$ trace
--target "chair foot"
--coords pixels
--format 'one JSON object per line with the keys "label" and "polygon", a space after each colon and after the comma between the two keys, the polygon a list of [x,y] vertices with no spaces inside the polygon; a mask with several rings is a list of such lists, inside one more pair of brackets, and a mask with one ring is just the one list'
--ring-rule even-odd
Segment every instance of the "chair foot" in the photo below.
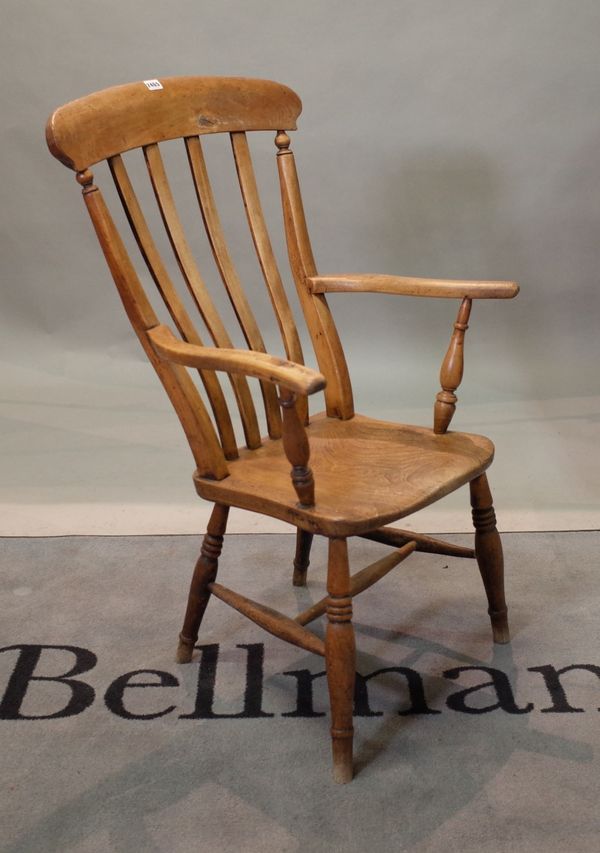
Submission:
{"label": "chair foot", "polygon": [[493,635],[493,640],[495,644],[506,644],[510,643],[510,633],[507,615],[507,609],[497,612],[489,611]]}
{"label": "chair foot", "polygon": [[294,567],[293,577],[292,582],[294,587],[305,587],[307,584],[307,575],[306,571],[303,572]]}
{"label": "chair foot", "polygon": [[195,642],[194,640],[187,638],[180,634],[175,659],[176,663],[181,664],[191,663]]}
{"label": "chair foot", "polygon": [[293,567],[293,585],[297,587],[302,587],[306,585],[307,570],[309,566],[309,559],[313,538],[313,534],[302,529],[298,528],[296,536],[296,549]]}
{"label": "chair foot", "polygon": [[332,731],[332,746],[333,766],[332,770],[333,780],[339,784],[346,784],[353,780],[353,738],[352,731],[337,737],[335,731]]}

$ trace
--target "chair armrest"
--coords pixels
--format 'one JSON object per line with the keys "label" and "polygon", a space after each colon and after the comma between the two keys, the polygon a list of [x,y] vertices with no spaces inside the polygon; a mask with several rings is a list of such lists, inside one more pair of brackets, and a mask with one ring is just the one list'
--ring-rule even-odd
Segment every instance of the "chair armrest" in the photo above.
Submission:
{"label": "chair armrest", "polygon": [[514,298],[519,292],[519,287],[515,282],[439,280],[368,274],[341,274],[325,276],[312,276],[307,278],[308,286],[313,294],[322,294],[334,292],[369,292],[426,297],[461,298],[461,303],[448,349],[441,366],[440,375],[441,391],[437,394],[434,409],[434,433],[443,434],[447,431],[456,408],[457,397],[455,393],[462,379],[464,340],[473,298]]}
{"label": "chair armrest", "polygon": [[292,467],[291,474],[292,484],[298,497],[300,506],[308,507],[315,505],[315,490],[313,474],[308,465],[310,453],[309,441],[297,407],[296,394],[309,395],[323,389],[326,384],[325,377],[316,371],[299,364],[280,359],[264,353],[250,350],[205,347],[180,341],[166,325],[159,325],[147,330],[148,337],[159,358],[188,367],[239,373],[268,381],[280,386],[279,402],[282,409],[283,435],[283,445],[286,456]]}
{"label": "chair armrest", "polygon": [[252,350],[204,347],[182,341],[175,336],[167,326],[159,325],[147,331],[149,338],[155,351],[161,359],[189,367],[238,373],[266,380],[302,395],[310,395],[323,389],[326,384],[326,379],[322,374],[308,367],[263,353]]}
{"label": "chair armrest", "polygon": [[337,275],[314,276],[307,279],[311,293],[350,292],[367,292],[426,297],[461,298],[499,298],[504,299],[513,298],[519,293],[519,286],[515,282],[443,280],[372,274],[341,274]]}

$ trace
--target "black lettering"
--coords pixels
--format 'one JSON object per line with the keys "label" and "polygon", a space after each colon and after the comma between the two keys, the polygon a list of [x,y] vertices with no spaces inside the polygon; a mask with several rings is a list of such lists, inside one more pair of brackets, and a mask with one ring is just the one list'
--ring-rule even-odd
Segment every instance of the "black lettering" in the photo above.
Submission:
{"label": "black lettering", "polygon": [[[179,685],[177,678],[170,673],[163,671],[148,669],[143,669],[130,672],[116,678],[107,689],[104,698],[105,704],[111,712],[126,719],[149,720],[164,716],[172,712],[176,706],[172,705],[161,711],[144,714],[137,714],[129,711],[124,707],[123,695],[126,688],[175,687]],[[150,674],[158,677],[159,682],[137,682],[129,683],[132,677],[144,674]]]}
{"label": "black lettering", "polygon": [[267,713],[262,710],[263,692],[263,682],[264,644],[259,642],[254,644],[241,644],[236,646],[247,650],[246,673],[246,681],[244,697],[244,707],[241,712],[234,714],[218,714],[213,711],[215,684],[219,650],[219,644],[212,644],[204,646],[198,646],[201,652],[196,700],[194,711],[189,714],[179,715],[184,719],[252,718],[263,718],[274,717],[273,713]]}
{"label": "black lettering", "polygon": [[369,717],[382,716],[383,712],[379,711],[373,711],[370,707],[367,682],[376,676],[386,673],[396,672],[406,677],[409,690],[411,704],[409,708],[398,711],[398,715],[437,714],[442,713],[427,706],[423,682],[419,673],[407,667],[389,667],[377,670],[365,676],[356,673],[354,704],[354,716]]}
{"label": "black lettering", "polygon": [[297,701],[295,710],[291,712],[286,712],[281,715],[285,717],[302,717],[307,718],[322,717],[326,715],[325,712],[315,712],[313,705],[313,681],[326,675],[325,671],[323,671],[313,674],[307,669],[283,672],[283,675],[290,676],[294,676],[297,680]]}
{"label": "black lettering", "polygon": [[[96,666],[97,656],[87,649],[73,646],[25,644],[19,644],[0,649],[0,652],[19,650],[19,656],[0,704],[0,719],[21,720],[52,719],[73,716],[81,713],[93,703],[95,696],[94,690],[89,684],[73,677],[88,671]],[[60,710],[50,714],[26,715],[21,713],[22,704],[32,681],[45,681],[56,682],[66,685],[70,690],[70,698],[66,705]],[[61,676],[33,675],[44,649],[63,650],[75,655],[75,665]]]}
{"label": "black lettering", "polygon": [[264,661],[264,644],[259,642],[254,644],[236,644],[237,648],[247,649],[246,684],[244,702],[244,709],[241,716],[250,718],[273,717],[273,713],[267,713],[262,710],[264,675],[263,671]]}
{"label": "black lettering", "polygon": [[[452,694],[447,698],[447,706],[453,710],[469,714],[481,714],[490,712],[500,708],[510,714],[522,714],[532,712],[534,705],[530,703],[520,709],[516,704],[509,679],[503,672],[492,667],[478,666],[464,666],[446,670],[443,674],[445,678],[457,680],[462,672],[475,671],[482,671],[490,676],[491,680],[467,689],[462,690]],[[465,703],[465,698],[469,695],[490,687],[494,688],[498,702],[484,707],[473,707]]]}
{"label": "black lettering", "polygon": [[583,708],[574,707],[569,704],[565,691],[560,681],[560,676],[567,672],[574,670],[580,670],[592,672],[600,678],[600,667],[590,664],[583,664],[579,665],[572,665],[566,666],[559,670],[551,665],[547,665],[528,668],[528,671],[541,673],[544,679],[546,687],[554,704],[550,707],[541,709],[541,713],[579,713],[584,712]]}
{"label": "black lettering", "polygon": [[[423,682],[419,673],[409,668],[401,667],[391,667],[375,671],[365,676],[356,673],[354,701],[354,716],[361,717],[375,717],[384,715],[382,711],[373,711],[370,705],[368,690],[368,681],[379,675],[391,672],[396,672],[406,677],[408,685],[411,704],[409,708],[399,711],[399,715],[428,714],[440,714],[440,711],[432,709],[427,705]],[[297,681],[297,701],[295,711],[282,713],[283,717],[320,717],[325,716],[325,712],[315,712],[313,701],[313,682],[317,679],[325,676],[325,672],[312,673],[306,669],[295,671],[289,671],[282,674],[295,677]]]}

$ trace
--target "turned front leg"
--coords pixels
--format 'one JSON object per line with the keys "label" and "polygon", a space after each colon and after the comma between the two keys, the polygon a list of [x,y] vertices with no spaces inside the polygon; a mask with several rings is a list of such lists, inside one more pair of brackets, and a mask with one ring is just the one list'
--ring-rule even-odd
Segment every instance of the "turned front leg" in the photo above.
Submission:
{"label": "turned front leg", "polygon": [[179,636],[179,641],[176,657],[177,663],[187,663],[191,661],[194,646],[198,637],[199,628],[211,594],[206,585],[216,580],[219,555],[220,557],[229,511],[229,506],[216,504],[213,509],[202,544],[200,556],[197,561],[191,582],[183,628]]}
{"label": "turned front leg", "polygon": [[326,651],[326,667],[331,709],[331,727],[333,762],[333,777],[336,782],[343,783],[351,781],[353,774],[353,707],[355,676],[355,642],[352,621],[352,600],[350,596],[350,579],[346,538],[330,539],[329,545],[327,623],[325,647]]}
{"label": "turned front leg", "polygon": [[470,488],[473,522],[475,529],[475,553],[488,600],[494,642],[501,644],[510,642],[510,637],[504,588],[504,566],[502,544],[497,529],[492,497],[486,475],[482,474],[470,483]]}

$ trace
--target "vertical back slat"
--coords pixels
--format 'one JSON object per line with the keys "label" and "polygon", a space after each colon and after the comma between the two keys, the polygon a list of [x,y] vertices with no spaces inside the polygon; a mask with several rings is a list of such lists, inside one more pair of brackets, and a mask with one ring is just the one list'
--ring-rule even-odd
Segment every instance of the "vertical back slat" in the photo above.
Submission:
{"label": "vertical back slat", "polygon": [[[247,139],[245,132],[234,132],[230,135],[235,164],[249,227],[257,256],[278,324],[287,356],[291,361],[304,364],[303,354],[296,324],[285,291],[272,247],[261,203]],[[307,413],[307,401],[299,400],[300,414],[305,421]]]}
{"label": "vertical back slat", "polygon": [[297,363],[304,364],[303,354],[295,322],[283,285],[269,236],[260,200],[246,134],[242,132],[230,133],[237,172],[248,222],[256,252],[277,320],[288,358]]}
{"label": "vertical back slat", "polygon": [[[186,284],[200,312],[216,346],[231,348],[232,342],[208,292],[188,243],[177,211],[160,152],[157,144],[150,144],[143,148],[149,174],[157,201],[169,239]],[[252,449],[261,445],[260,433],[254,405],[246,377],[239,375],[230,375],[230,379],[238,405],[247,446]]]}
{"label": "vertical back slat", "polygon": [[[131,228],[150,273],[176,326],[185,341],[202,346],[202,341],[175,288],[153,239],[121,156],[117,154],[108,161],[115,185]],[[229,413],[222,389],[214,371],[201,370],[200,375],[208,396],[215,419],[226,458],[231,459],[238,457],[236,441]]]}
{"label": "vertical back slat", "polygon": [[[209,178],[200,139],[196,136],[186,138],[185,143],[196,192],[206,231],[216,264],[249,348],[256,351],[267,352],[257,323],[244,292],[236,269],[229,253]],[[275,386],[262,380],[260,384],[264,403],[269,434],[273,439],[281,436],[281,419]]]}

